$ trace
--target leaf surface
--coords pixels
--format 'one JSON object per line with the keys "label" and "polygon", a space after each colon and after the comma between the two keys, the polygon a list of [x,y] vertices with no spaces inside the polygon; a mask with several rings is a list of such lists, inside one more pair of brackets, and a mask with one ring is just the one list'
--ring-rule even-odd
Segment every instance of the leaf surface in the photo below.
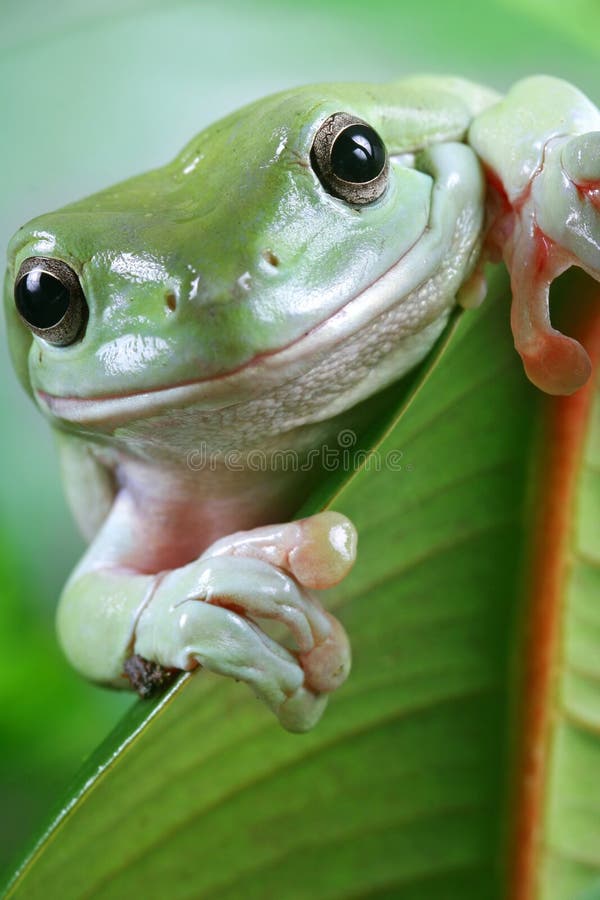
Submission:
{"label": "leaf surface", "polygon": [[[329,602],[351,635],[354,670],[314,731],[302,736],[286,734],[246,687],[202,672],[182,678],[160,701],[137,704],[86,767],[65,805],[19,870],[8,897],[119,898],[133,894],[151,898],[328,898],[487,900],[518,895],[518,883],[536,871],[536,900],[570,900],[593,885],[600,875],[598,856],[600,743],[596,731],[599,722],[597,576],[578,564],[556,591],[554,639],[543,665],[555,669],[565,650],[569,665],[539,695],[546,724],[550,709],[557,721],[551,742],[546,726],[532,737],[546,762],[538,772],[540,789],[523,842],[534,834],[528,872],[514,875],[521,863],[515,839],[524,823],[523,767],[531,751],[527,691],[532,679],[526,663],[536,642],[533,572],[539,558],[540,515],[546,482],[537,470],[545,455],[542,418],[549,405],[526,381],[511,342],[508,324],[509,297],[506,275],[496,270],[487,302],[453,322],[442,346],[412,380],[389,393],[391,410],[370,442],[381,441],[366,466],[340,480],[339,472],[312,502],[312,511],[328,502],[354,519],[360,534],[358,563],[349,578],[329,595]],[[585,554],[598,554],[594,522],[599,497],[597,404],[591,391],[569,466],[573,474],[563,526],[587,539]],[[573,544],[562,541],[557,551],[562,561]],[[581,728],[573,709],[587,720]]]}

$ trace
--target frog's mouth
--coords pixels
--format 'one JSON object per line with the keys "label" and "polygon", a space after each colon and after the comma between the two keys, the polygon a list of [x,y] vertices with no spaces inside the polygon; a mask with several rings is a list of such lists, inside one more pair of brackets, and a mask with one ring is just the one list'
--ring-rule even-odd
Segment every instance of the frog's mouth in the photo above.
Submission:
{"label": "frog's mouth", "polygon": [[[351,337],[373,328],[379,318],[393,308],[412,303],[414,292],[425,284],[443,265],[449,254],[465,255],[465,248],[457,245],[456,236],[452,235],[449,245],[433,230],[425,228],[405,253],[386,271],[360,292],[353,296],[327,318],[284,347],[258,354],[238,367],[223,373],[174,385],[122,394],[90,397],[57,396],[36,388],[34,392],[42,411],[68,423],[109,431],[120,425],[164,414],[173,409],[192,407],[200,411],[215,411],[247,402],[281,389],[312,369],[335,352],[337,365],[344,366],[344,355],[356,357],[356,347],[347,350],[345,346]],[[416,315],[411,310],[411,326],[404,329],[403,338],[420,332],[452,307],[454,290],[435,298],[431,308]],[[428,271],[423,271],[423,259],[429,260]],[[323,417],[338,410],[323,409]],[[335,378],[335,367],[330,377]]]}
{"label": "frog's mouth", "polygon": [[[41,409],[52,417],[79,426],[109,432],[120,425],[165,414],[172,410],[193,407],[199,411],[210,412],[241,404],[281,390],[335,353],[337,365],[343,368],[345,355],[354,357],[353,365],[357,364],[355,340],[351,349],[344,347],[352,336],[375,328],[378,319],[392,308],[412,303],[413,294],[433,273],[423,273],[421,252],[418,269],[409,263],[417,245],[428,239],[425,231],[424,236],[386,273],[311,330],[284,347],[259,354],[235,369],[202,379],[125,394],[89,397],[57,396],[36,388],[34,392]],[[441,317],[444,322],[454,300],[456,286],[435,299],[434,308],[421,312],[404,332],[403,338],[415,336]],[[340,410],[322,409],[323,418]],[[346,408],[361,397],[344,404]],[[330,378],[336,378],[334,367]]]}
{"label": "frog's mouth", "polygon": [[[235,369],[207,377],[158,388],[136,391],[126,394],[104,395],[86,398],[53,395],[37,388],[34,392],[41,407],[55,417],[75,424],[110,427],[141,419],[160,415],[168,410],[193,406],[199,410],[216,411],[248,401],[267,392],[271,386],[292,380],[306,370],[325,335],[316,335],[339,314],[336,313],[309,332],[283,348],[258,354]],[[337,343],[334,334],[330,344]]]}
{"label": "frog's mouth", "polygon": [[[369,286],[346,302],[326,319],[284,347],[260,353],[236,368],[222,373],[169,386],[120,394],[90,397],[58,396],[36,388],[34,393],[42,410],[53,417],[72,424],[108,430],[133,421],[158,416],[174,409],[192,406],[200,411],[215,411],[250,401],[294,380],[312,368],[317,362],[336,348],[338,353],[343,353],[343,346],[350,336],[367,328],[383,313],[399,302],[405,302],[416,285],[423,280],[422,264],[418,273],[414,270],[411,285],[407,276],[415,267],[407,264],[423,236],[424,231],[406,253]],[[403,299],[390,303],[390,297]]]}

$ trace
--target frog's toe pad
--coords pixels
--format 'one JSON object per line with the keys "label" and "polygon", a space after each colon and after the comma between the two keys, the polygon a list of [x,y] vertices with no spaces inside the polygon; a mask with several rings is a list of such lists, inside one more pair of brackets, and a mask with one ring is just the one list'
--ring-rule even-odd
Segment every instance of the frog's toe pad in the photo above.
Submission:
{"label": "frog's toe pad", "polygon": [[277,712],[280,723],[287,731],[299,733],[309,731],[315,726],[321,717],[327,704],[327,695],[316,694],[304,687],[300,687],[284,702]]}
{"label": "frog's toe pad", "polygon": [[588,354],[579,342],[550,328],[545,332],[540,332],[539,339],[532,348],[520,346],[517,335],[515,341],[516,347],[522,358],[526,373],[530,381],[544,392],[553,395],[568,395],[579,389],[589,380],[592,370],[592,365]]}
{"label": "frog's toe pad", "polygon": [[598,189],[600,185],[600,132],[596,131],[576,135],[567,142],[562,150],[561,159],[563,169],[571,181],[581,188]]}
{"label": "frog's toe pad", "polygon": [[327,613],[331,628],[329,635],[309,652],[297,655],[304,672],[307,686],[312,690],[319,693],[327,693],[336,690],[346,679],[350,673],[351,663],[351,651],[348,637],[342,625],[332,616]]}
{"label": "frog's toe pad", "polygon": [[355,527],[345,515],[328,510],[306,518],[299,523],[302,530],[302,539],[289,555],[289,564],[291,573],[302,586],[314,589],[325,589],[339,583],[348,573],[356,559],[357,536]]}

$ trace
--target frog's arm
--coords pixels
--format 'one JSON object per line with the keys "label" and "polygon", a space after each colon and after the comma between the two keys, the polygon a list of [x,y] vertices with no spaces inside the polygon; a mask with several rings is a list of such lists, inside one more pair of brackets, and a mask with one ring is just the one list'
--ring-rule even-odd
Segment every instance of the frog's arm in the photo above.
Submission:
{"label": "frog's arm", "polygon": [[[302,731],[314,726],[326,703],[326,695],[346,680],[350,666],[349,644],[341,625],[323,609],[310,590],[329,587],[344,577],[355,559],[356,533],[346,517],[326,512],[298,522],[241,532],[217,542],[193,563],[169,571],[149,574],[138,570],[134,564],[137,520],[135,505],[125,490],[121,490],[89,550],[68,581],[60,601],[57,618],[58,636],[71,663],[89,679],[125,687],[126,661],[133,656],[154,661],[167,668],[190,670],[198,666],[247,682],[289,730]],[[261,631],[252,619],[276,619],[287,626],[297,644],[294,651],[285,649]]]}
{"label": "frog's arm", "polygon": [[475,117],[467,139],[485,165],[490,189],[490,210],[487,248],[492,257],[503,257],[510,271],[513,298],[511,320],[516,347],[522,357],[528,376],[538,387],[552,394],[569,394],[588,379],[592,366],[581,344],[551,328],[549,311],[549,288],[554,279],[573,264],[580,267],[600,281],[600,112],[576,87],[555,78],[536,76],[517,83],[502,100]]}

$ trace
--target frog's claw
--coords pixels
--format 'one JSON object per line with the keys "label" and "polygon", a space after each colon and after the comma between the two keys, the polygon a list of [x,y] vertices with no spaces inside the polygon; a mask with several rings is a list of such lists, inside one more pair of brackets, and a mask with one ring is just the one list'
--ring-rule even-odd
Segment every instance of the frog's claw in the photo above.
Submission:
{"label": "frog's claw", "polygon": [[[213,559],[216,566],[223,557],[243,558],[264,572],[253,578],[253,584],[267,584],[273,576],[265,566],[276,566],[281,585],[272,589],[268,595],[246,591],[242,602],[243,612],[251,617],[276,619],[285,624],[294,636],[298,649],[298,658],[304,670],[307,684],[314,691],[331,692],[341,685],[349,675],[351,654],[348,638],[341,624],[321,606],[312,589],[325,589],[334,585],[344,578],[355,561],[357,536],[355,528],[345,516],[330,510],[295,522],[259,528],[246,532],[238,532],[216,542],[202,555],[204,560]],[[239,605],[239,599],[234,600],[229,591],[229,604]],[[220,599],[221,605],[228,606],[227,597]]]}

